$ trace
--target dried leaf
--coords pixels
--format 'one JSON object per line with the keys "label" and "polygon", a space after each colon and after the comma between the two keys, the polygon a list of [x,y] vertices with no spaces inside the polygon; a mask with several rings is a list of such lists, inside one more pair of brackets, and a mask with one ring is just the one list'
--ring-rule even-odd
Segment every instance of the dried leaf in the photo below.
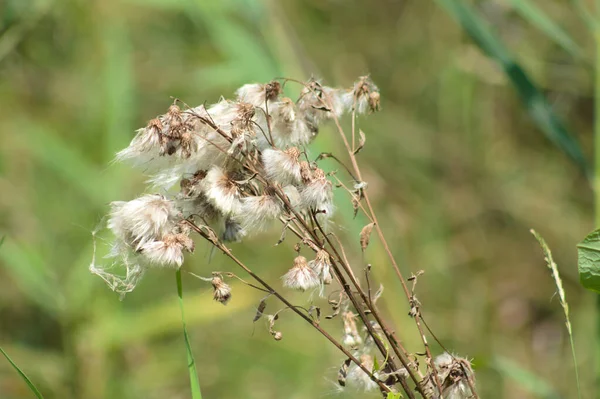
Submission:
{"label": "dried leaf", "polygon": [[357,148],[355,149],[354,154],[356,154],[360,152],[363,148],[366,142],[366,137],[365,133],[361,130],[359,128],[359,133],[360,137],[359,140],[359,144]]}
{"label": "dried leaf", "polygon": [[286,234],[289,223],[288,221],[284,226],[282,230],[282,232],[279,239],[275,245],[276,246],[277,246],[284,242],[285,238],[286,238]]}
{"label": "dried leaf", "polygon": [[347,358],[342,364],[338,372],[338,382],[340,386],[345,387],[346,383],[346,378],[348,373],[349,367],[351,363],[351,358]]}
{"label": "dried leaf", "polygon": [[255,322],[259,320],[262,316],[263,314],[267,304],[266,301],[270,296],[270,294],[261,299],[257,308],[257,311],[253,319],[253,322]]}
{"label": "dried leaf", "polygon": [[[309,316],[315,320],[317,324],[320,322],[321,311],[319,307],[312,305],[308,310],[308,312]],[[316,318],[312,316],[314,311],[316,315]]]}
{"label": "dried leaf", "polygon": [[357,216],[360,204],[360,200],[355,196],[353,194],[352,199],[352,204],[354,212],[353,218],[357,218],[355,217]]}
{"label": "dried leaf", "polygon": [[371,233],[375,224],[376,223],[369,223],[368,225],[364,226],[360,233],[360,244],[363,251],[365,251],[369,244],[370,238]]}

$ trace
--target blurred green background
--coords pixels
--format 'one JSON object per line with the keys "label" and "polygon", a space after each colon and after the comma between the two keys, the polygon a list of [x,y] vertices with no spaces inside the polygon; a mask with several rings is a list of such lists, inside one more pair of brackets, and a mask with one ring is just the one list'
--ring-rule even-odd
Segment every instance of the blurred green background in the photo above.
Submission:
{"label": "blurred green background", "polygon": [[[473,359],[481,398],[576,398],[575,378],[562,312],[539,246],[527,230],[534,227],[549,243],[562,274],[572,313],[583,397],[594,398],[594,295],[579,287],[575,246],[593,227],[593,194],[582,170],[548,138],[556,132],[540,107],[525,107],[509,75],[478,47],[452,15],[454,4],[473,5],[478,19],[491,25],[493,37],[503,43],[539,90],[548,99],[548,109],[563,120],[589,160],[592,153],[594,40],[573,3],[562,0],[517,1],[333,0],[102,0],[4,0],[0,2],[0,235],[7,237],[0,251],[0,343],[48,398],[189,398],[189,382],[173,271],[152,271],[123,302],[88,270],[93,250],[91,231],[99,224],[111,200],[129,200],[145,190],[142,172],[111,162],[115,152],[127,145],[135,129],[166,110],[173,95],[194,106],[230,96],[239,85],[284,76],[307,80],[313,74],[331,85],[348,86],[359,76],[369,73],[381,89],[383,111],[358,122],[368,141],[359,158],[383,227],[405,273],[425,269],[416,290],[428,323],[448,349]],[[275,343],[263,321],[251,323],[261,293],[233,283],[233,300],[225,307],[212,301],[210,285],[184,275],[186,314],[204,398],[291,398],[367,397],[361,393],[340,392],[335,382],[342,355],[294,315],[283,313],[277,327],[285,338]],[[377,280],[386,282],[382,306],[409,350],[422,351],[403,296],[377,240],[366,252]],[[276,230],[232,247],[237,255],[276,286],[293,259],[292,240],[273,248],[280,234]],[[196,254],[187,258],[184,268],[206,276],[213,270],[238,270],[220,254],[209,262],[210,247],[198,240]],[[357,237],[365,219],[353,220],[350,205],[343,203],[336,219],[351,258],[361,260]],[[8,363],[0,358],[0,399],[33,397]],[[326,149],[343,152],[330,125],[322,130],[312,151]],[[342,336],[341,320],[324,323],[337,338]],[[306,303],[306,295],[293,295],[297,303]],[[280,308],[272,299],[266,312]]]}

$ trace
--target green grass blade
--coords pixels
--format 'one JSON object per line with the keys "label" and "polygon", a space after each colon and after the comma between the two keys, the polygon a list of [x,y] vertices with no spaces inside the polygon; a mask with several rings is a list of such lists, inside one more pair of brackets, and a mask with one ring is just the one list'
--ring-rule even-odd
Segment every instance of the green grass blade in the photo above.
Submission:
{"label": "green grass blade", "polygon": [[180,270],[177,270],[176,275],[177,289],[179,300],[180,305],[183,329],[187,355],[190,380],[192,397],[194,399],[202,399],[202,397],[195,362],[191,348],[189,338],[187,331],[184,313],[184,308],[182,287],[181,272]]}
{"label": "green grass blade", "polygon": [[532,1],[526,0],[510,0],[513,9],[534,26],[545,34],[549,38],[560,46],[574,57],[580,59],[584,58],[584,52],[566,32],[546,15],[542,9],[535,5]]}
{"label": "green grass blade", "polygon": [[22,378],[28,386],[29,388],[35,395],[38,399],[43,399],[43,396],[27,376],[13,361],[4,350],[0,347],[0,351],[12,366],[18,373]]}
{"label": "green grass blade", "polygon": [[545,240],[535,231],[531,230],[532,233],[539,243],[544,254],[547,265],[551,272],[556,286],[561,306],[562,306],[565,317],[565,322],[568,333],[575,370],[578,398],[581,398],[580,383],[579,379],[578,366],[575,350],[573,336],[572,327],[569,314],[569,308],[562,282],[558,270],[557,266],[553,259],[552,254]]}
{"label": "green grass blade", "polygon": [[591,179],[592,174],[578,141],[574,135],[570,133],[561,120],[555,113],[545,97],[521,67],[513,58],[494,33],[487,22],[474,11],[473,7],[459,0],[435,0],[454,18],[476,43],[486,55],[499,64],[517,91],[525,108],[542,132],[573,161],[577,164],[587,177]]}

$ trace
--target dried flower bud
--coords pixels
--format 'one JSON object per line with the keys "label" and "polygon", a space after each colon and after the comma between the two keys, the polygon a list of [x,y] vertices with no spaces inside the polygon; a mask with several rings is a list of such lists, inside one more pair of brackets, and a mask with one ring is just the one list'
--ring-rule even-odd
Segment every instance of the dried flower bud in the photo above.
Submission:
{"label": "dried flower bud", "polygon": [[281,84],[277,81],[274,80],[265,85],[265,91],[266,99],[270,101],[276,100],[279,95],[281,92]]}
{"label": "dried flower bud", "polygon": [[282,332],[278,331],[274,331],[273,335],[272,333],[273,338],[277,341],[280,341],[282,338]]}
{"label": "dried flower bud", "polygon": [[297,256],[294,260],[294,266],[282,277],[284,286],[290,288],[304,291],[308,289],[316,287],[319,285],[319,281],[318,277],[312,269],[308,265],[306,258],[302,256]]}
{"label": "dried flower bud", "polygon": [[231,298],[231,287],[223,281],[220,276],[214,276],[211,282],[214,290],[213,293],[213,299],[225,305]]}
{"label": "dried flower bud", "polygon": [[369,94],[368,103],[368,107],[370,111],[371,112],[375,112],[380,110],[380,96],[379,92],[373,92]]}

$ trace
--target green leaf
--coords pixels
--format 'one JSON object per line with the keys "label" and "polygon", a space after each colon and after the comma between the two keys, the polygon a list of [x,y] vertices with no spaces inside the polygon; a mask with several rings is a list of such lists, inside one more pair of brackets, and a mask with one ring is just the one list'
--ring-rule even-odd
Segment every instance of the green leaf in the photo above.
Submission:
{"label": "green leaf", "polygon": [[402,398],[401,392],[400,394],[399,392],[397,393],[389,392],[387,395],[386,399],[398,399]]}
{"label": "green leaf", "polygon": [[187,355],[192,397],[194,399],[202,399],[202,398],[195,361],[193,355],[190,344],[189,337],[187,332],[184,311],[182,288],[181,271],[178,269],[176,273],[177,290],[179,299],[183,329]]}
{"label": "green leaf", "polygon": [[589,166],[576,137],[568,130],[560,119],[555,113],[540,89],[539,90],[528,75],[507,50],[486,21],[476,13],[473,7],[463,1],[455,0],[436,0],[461,26],[465,31],[487,56],[496,62],[502,68],[521,98],[524,107],[534,121],[543,133],[573,161],[574,161],[589,179],[592,175]]}
{"label": "green leaf", "polygon": [[577,245],[578,253],[578,267],[581,284],[586,288],[600,293],[600,228],[591,233],[582,241]]}
{"label": "green leaf", "polygon": [[22,378],[28,386],[30,390],[34,393],[37,398],[42,399],[43,399],[43,396],[27,376],[13,361],[4,350],[0,347],[0,351],[12,366],[18,373]]}
{"label": "green leaf", "polygon": [[377,360],[377,359],[376,355],[374,358],[374,362],[373,366],[372,373],[374,373],[380,370],[380,366]]}

